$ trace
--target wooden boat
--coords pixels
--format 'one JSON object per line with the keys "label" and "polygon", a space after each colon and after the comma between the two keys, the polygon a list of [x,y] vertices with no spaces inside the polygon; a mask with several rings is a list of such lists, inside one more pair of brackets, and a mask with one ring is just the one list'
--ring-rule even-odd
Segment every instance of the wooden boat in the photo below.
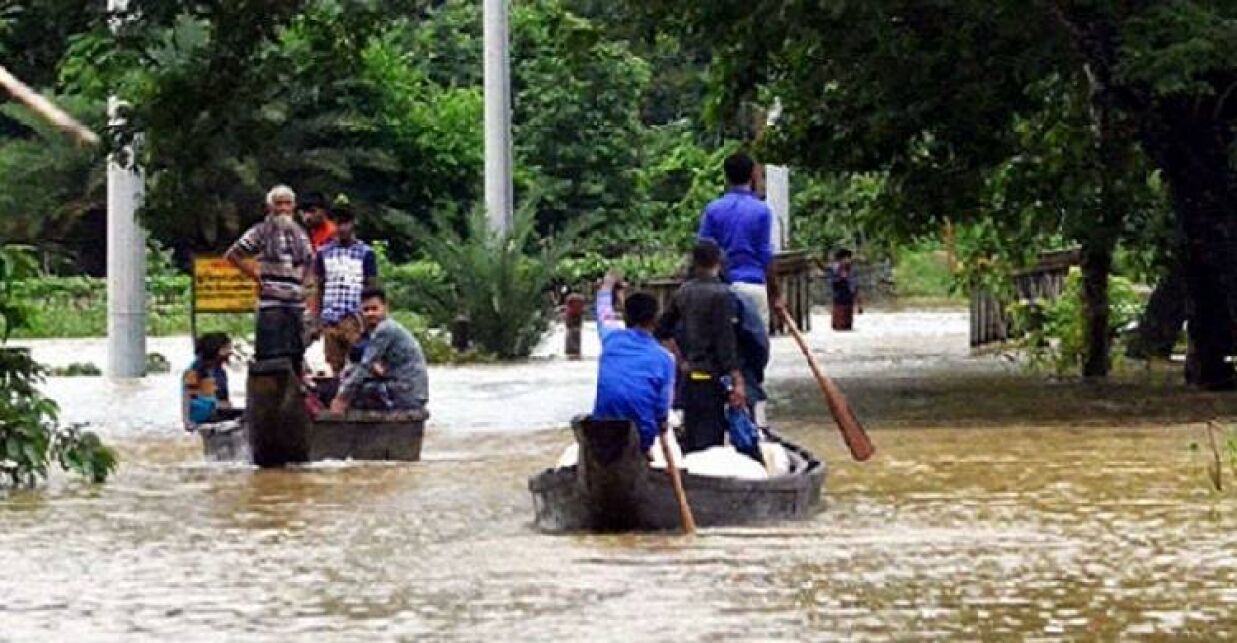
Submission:
{"label": "wooden boat", "polygon": [[[628,421],[593,420],[582,416],[571,423],[579,448],[579,463],[574,466],[546,470],[528,480],[534,502],[536,527],[546,531],[627,531],[675,529],[680,526],[679,510],[667,471],[652,467],[639,447],[637,429]],[[767,438],[783,444],[791,458],[791,474],[760,480],[698,476],[682,470],[684,489],[698,526],[734,525],[807,518],[819,507],[826,470],[825,464],[798,446],[772,435]]]}
{"label": "wooden boat", "polygon": [[207,458],[213,460],[246,460],[261,467],[277,467],[290,464],[333,459],[416,461],[420,459],[424,427],[428,411],[378,411],[356,410],[341,414],[321,413],[312,418],[306,407],[300,382],[287,359],[257,361],[249,368],[245,422],[231,425],[205,426],[199,428]]}

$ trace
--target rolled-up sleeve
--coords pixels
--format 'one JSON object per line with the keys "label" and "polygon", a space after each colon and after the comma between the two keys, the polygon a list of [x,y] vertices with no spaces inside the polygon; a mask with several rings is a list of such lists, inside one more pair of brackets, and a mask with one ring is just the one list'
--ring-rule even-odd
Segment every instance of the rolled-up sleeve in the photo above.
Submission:
{"label": "rolled-up sleeve", "polygon": [[261,249],[264,239],[263,228],[263,223],[258,223],[245,232],[229,249],[226,254],[246,258],[255,256]]}
{"label": "rolled-up sleeve", "polygon": [[618,317],[613,308],[613,292],[610,290],[599,290],[596,296],[595,309],[599,336],[603,339],[612,331],[622,329],[624,326],[622,322]]}

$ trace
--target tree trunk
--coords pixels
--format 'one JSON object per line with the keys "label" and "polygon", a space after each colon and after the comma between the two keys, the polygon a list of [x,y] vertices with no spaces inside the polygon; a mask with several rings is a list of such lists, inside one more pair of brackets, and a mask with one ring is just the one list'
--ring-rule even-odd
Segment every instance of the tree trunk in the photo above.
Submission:
{"label": "tree trunk", "polygon": [[1081,375],[1088,378],[1102,378],[1108,375],[1110,367],[1111,337],[1109,330],[1110,314],[1108,280],[1113,258],[1113,245],[1108,238],[1084,244],[1082,251],[1082,292],[1086,347]]}
{"label": "tree trunk", "polygon": [[1232,389],[1234,384],[1234,368],[1225,361],[1233,347],[1233,321],[1237,307],[1237,187],[1229,167],[1228,151],[1233,142],[1233,132],[1207,101],[1180,100],[1158,104],[1144,124],[1142,135],[1145,147],[1163,171],[1171,190],[1176,215],[1186,241],[1183,263],[1186,288],[1190,302],[1188,330],[1191,356],[1187,363],[1186,381],[1207,389]]}
{"label": "tree trunk", "polygon": [[1187,306],[1188,302],[1186,280],[1183,263],[1175,262],[1165,276],[1157,283],[1139,320],[1138,327],[1126,351],[1127,356],[1135,359],[1168,358],[1180,336],[1187,314]]}

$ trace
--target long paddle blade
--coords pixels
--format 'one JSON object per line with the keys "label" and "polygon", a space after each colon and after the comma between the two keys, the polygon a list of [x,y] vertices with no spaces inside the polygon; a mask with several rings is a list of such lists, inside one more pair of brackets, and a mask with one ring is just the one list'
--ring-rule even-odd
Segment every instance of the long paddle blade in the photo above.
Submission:
{"label": "long paddle blade", "polygon": [[779,308],[778,312],[805,357],[825,399],[826,403],[853,458],[857,461],[865,461],[871,458],[875,451],[875,447],[849,405],[845,396],[832,380],[825,374],[811,351],[793,319],[785,308]]}

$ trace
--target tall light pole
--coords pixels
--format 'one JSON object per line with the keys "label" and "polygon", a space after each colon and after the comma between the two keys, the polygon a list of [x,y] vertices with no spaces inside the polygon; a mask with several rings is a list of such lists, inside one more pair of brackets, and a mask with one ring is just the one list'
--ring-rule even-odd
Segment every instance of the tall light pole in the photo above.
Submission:
{"label": "tall light pole", "polygon": [[485,131],[485,202],[491,229],[498,232],[507,232],[511,228],[513,207],[511,111],[511,94],[509,48],[509,11],[508,0],[484,0],[483,11]]}
{"label": "tall light pole", "polygon": [[[765,167],[766,189],[766,201],[774,215],[771,228],[771,244],[774,252],[781,252],[788,243],[790,227],[790,204],[789,167],[779,165],[770,165]],[[775,98],[774,103],[768,114],[766,126],[772,128],[780,118],[783,108],[780,99]]]}
{"label": "tall light pole", "polygon": [[[109,156],[107,175],[107,230],[108,376],[122,378],[141,377],[145,375],[146,340],[145,237],[136,220],[136,212],[143,198],[143,179],[136,166],[133,146]],[[120,24],[114,15],[127,9],[128,0],[107,0],[113,34],[119,29]],[[113,127],[123,123],[120,98],[113,96],[108,100],[109,120]]]}

